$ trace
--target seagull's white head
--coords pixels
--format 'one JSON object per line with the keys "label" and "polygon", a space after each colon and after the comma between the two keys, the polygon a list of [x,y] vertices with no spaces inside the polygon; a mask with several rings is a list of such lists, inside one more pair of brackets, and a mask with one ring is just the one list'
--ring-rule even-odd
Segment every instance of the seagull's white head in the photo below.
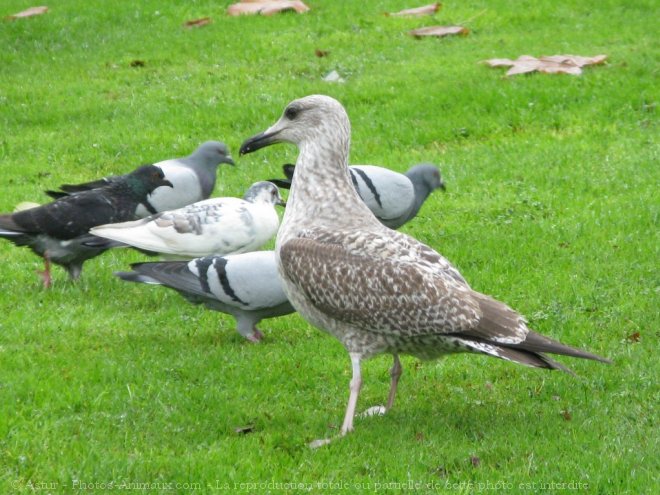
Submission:
{"label": "seagull's white head", "polygon": [[344,107],[335,99],[325,95],[312,95],[292,101],[288,104],[279,120],[265,131],[245,140],[240,149],[240,155],[246,154],[276,143],[285,142],[295,144],[301,149],[312,143],[319,146],[327,145],[339,148],[344,147],[348,148],[350,137],[350,123]]}

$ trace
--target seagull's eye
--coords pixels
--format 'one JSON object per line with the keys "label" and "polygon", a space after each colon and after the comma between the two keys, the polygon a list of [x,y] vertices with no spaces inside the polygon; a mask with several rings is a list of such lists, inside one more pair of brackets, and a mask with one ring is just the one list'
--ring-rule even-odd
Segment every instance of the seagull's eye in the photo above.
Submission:
{"label": "seagull's eye", "polygon": [[297,108],[293,107],[288,107],[285,111],[285,115],[289,120],[293,120],[297,117],[298,113],[299,113]]}

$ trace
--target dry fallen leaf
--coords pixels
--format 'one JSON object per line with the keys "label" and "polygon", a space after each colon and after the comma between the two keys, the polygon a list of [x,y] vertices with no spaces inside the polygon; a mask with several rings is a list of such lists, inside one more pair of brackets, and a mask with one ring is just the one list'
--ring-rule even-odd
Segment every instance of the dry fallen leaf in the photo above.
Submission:
{"label": "dry fallen leaf", "polygon": [[625,338],[630,342],[631,342],[635,343],[640,341],[641,336],[640,332],[635,332]]}
{"label": "dry fallen leaf", "polygon": [[8,19],[12,20],[15,19],[28,17],[45,14],[48,10],[48,6],[39,6],[37,7],[31,7],[25,10],[15,14],[6,17]]}
{"label": "dry fallen leaf", "polygon": [[240,427],[236,427],[234,430],[236,434],[242,435],[250,433],[254,431],[254,425],[245,425],[247,426]]}
{"label": "dry fallen leaf", "polygon": [[293,10],[299,13],[304,13],[311,9],[301,1],[297,0],[277,0],[255,1],[244,0],[238,3],[230,5],[227,10],[228,15],[235,16],[246,14],[259,14],[268,16],[277,13],[289,10]]}
{"label": "dry fallen leaf", "polygon": [[326,50],[315,49],[315,55],[320,58],[328,56],[330,52]]}
{"label": "dry fallen leaf", "polygon": [[145,61],[137,59],[133,60],[132,60],[129,65],[134,68],[143,67],[146,65]]}
{"label": "dry fallen leaf", "polygon": [[345,79],[335,70],[334,70],[329,73],[323,78],[323,81],[328,82],[340,83],[344,83]]}
{"label": "dry fallen leaf", "polygon": [[192,20],[189,20],[184,23],[184,27],[199,27],[207,25],[211,23],[212,22],[210,17],[205,17],[203,18],[196,19]]}
{"label": "dry fallen leaf", "polygon": [[417,16],[432,15],[436,13],[440,9],[442,4],[438,2],[420,7],[402,10],[398,12],[394,13],[390,13],[387,15],[394,16]]}
{"label": "dry fallen leaf", "polygon": [[544,73],[564,73],[574,75],[581,75],[583,66],[599,64],[603,63],[607,57],[606,55],[599,55],[592,57],[587,57],[571,55],[563,55],[545,56],[538,58],[526,55],[522,55],[517,60],[503,59],[489,59],[484,62],[493,67],[500,67],[505,66],[510,67],[505,76],[508,76],[527,73],[536,71]]}
{"label": "dry fallen leaf", "polygon": [[480,465],[480,458],[476,456],[471,456],[470,459],[472,466],[477,467]]}
{"label": "dry fallen leaf", "polygon": [[561,414],[565,421],[571,421],[572,417],[571,413],[567,410],[563,410],[562,409]]}
{"label": "dry fallen leaf", "polygon": [[449,35],[466,35],[469,33],[469,29],[459,26],[431,26],[413,30],[408,33],[413,36],[418,38],[428,36],[443,37]]}

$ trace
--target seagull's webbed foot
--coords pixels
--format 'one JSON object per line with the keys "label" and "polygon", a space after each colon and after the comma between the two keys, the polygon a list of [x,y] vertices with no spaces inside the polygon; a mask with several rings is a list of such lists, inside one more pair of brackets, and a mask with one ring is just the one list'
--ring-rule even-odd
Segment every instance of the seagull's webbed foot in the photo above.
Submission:
{"label": "seagull's webbed foot", "polygon": [[380,415],[384,415],[393,406],[399,379],[402,373],[402,367],[398,355],[394,353],[393,358],[393,365],[390,371],[391,380],[391,384],[386,406],[379,405],[371,407],[366,410],[359,415],[361,418]]}
{"label": "seagull's webbed foot", "polygon": [[[358,398],[362,383],[361,370],[360,366],[361,358],[361,353],[349,352],[351,360],[353,373],[349,388],[350,390],[349,399],[343,423],[340,432],[339,437],[343,437],[354,429],[353,425],[356,407]],[[322,446],[327,445],[338,437],[333,438],[319,439],[309,443],[309,448],[318,448]]]}

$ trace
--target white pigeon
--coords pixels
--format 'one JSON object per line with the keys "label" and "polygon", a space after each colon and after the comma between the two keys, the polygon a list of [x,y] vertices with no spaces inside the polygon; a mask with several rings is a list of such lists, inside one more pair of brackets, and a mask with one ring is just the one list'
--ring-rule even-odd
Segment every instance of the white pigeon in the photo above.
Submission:
{"label": "white pigeon", "polygon": [[[136,208],[135,216],[142,219],[148,215],[178,208],[209,198],[215,186],[218,166],[222,163],[235,165],[226,144],[216,141],[208,141],[203,143],[189,156],[161,161],[154,164],[162,170],[166,179],[173,187],[159,187]],[[124,176],[112,176],[93,181],[79,184],[62,184],[59,191],[45,191],[50,197],[57,198],[104,186],[114,182]]]}
{"label": "white pigeon", "polygon": [[[383,167],[371,165],[349,165],[350,178],[358,194],[381,223],[393,229],[397,229],[415,217],[423,204],[433,191],[440,189],[444,191],[446,187],[441,177],[438,167],[430,163],[420,163],[412,167],[403,174]],[[286,189],[290,188],[295,168],[293,164],[285,164],[282,169],[287,179],[270,179],[278,186]]]}
{"label": "white pigeon", "polygon": [[[293,307],[309,322],[337,338],[346,348],[351,359],[353,375],[350,385],[350,394],[340,434],[352,432],[357,401],[362,384],[361,360],[383,353],[392,354],[391,384],[386,406],[376,410],[385,411],[392,407],[402,369],[398,354],[410,354],[423,359],[434,359],[450,353],[467,352],[496,357],[533,367],[567,370],[545,353],[553,353],[608,362],[604,358],[560,343],[529,329],[524,318],[504,303],[473,290],[449,261],[431,248],[411,237],[383,226],[361,200],[351,183],[347,165],[350,145],[350,123],[344,107],[332,97],[314,95],[292,101],[277,122],[265,131],[245,141],[239,150],[242,155],[279,142],[294,143],[299,150],[295,173],[283,222],[277,236],[275,251],[284,290]],[[325,439],[312,444],[318,446],[327,443]]]}
{"label": "white pigeon", "polygon": [[226,256],[211,256],[185,261],[172,261],[137,263],[131,265],[133,272],[115,272],[115,275],[127,281],[166,286],[177,291],[192,304],[203,304],[210,309],[231,315],[235,318],[237,332],[251,342],[260,342],[264,336],[255,326],[263,319],[286,315],[295,312],[284,293],[277,269],[274,251],[256,251]]}
{"label": "white pigeon", "polygon": [[212,255],[223,255],[253,251],[258,249],[275,235],[279,226],[279,218],[274,206],[284,204],[277,187],[270,182],[262,181],[252,185],[242,199],[233,197],[213,198],[198,202],[180,209],[164,212],[136,221],[104,225],[93,228],[90,232],[99,237],[122,243],[139,249],[172,257],[188,259]]}

